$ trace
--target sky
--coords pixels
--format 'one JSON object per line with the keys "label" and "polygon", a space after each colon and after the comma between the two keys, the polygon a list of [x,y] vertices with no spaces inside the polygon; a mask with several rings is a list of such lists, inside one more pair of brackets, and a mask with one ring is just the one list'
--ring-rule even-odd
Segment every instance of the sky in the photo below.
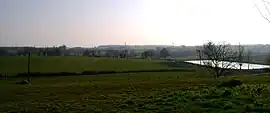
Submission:
{"label": "sky", "polygon": [[64,44],[68,46],[76,46],[91,47],[101,45],[118,45],[126,43],[129,45],[194,45],[200,45],[210,40],[215,42],[224,41],[233,44],[270,44],[270,23],[264,19],[262,17],[255,6],[256,3],[264,15],[267,14],[260,0],[0,0],[0,46],[59,46]]}

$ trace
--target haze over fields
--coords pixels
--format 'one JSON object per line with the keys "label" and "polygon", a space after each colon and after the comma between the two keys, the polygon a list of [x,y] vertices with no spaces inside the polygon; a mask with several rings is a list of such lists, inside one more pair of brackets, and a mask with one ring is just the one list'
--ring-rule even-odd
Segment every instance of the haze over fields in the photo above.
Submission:
{"label": "haze over fields", "polygon": [[93,0],[13,0],[0,0],[0,46],[56,46],[64,44],[68,46],[76,46],[91,47],[99,45],[117,45],[126,43],[133,45],[171,45],[173,41],[175,45],[199,45],[208,40],[217,41],[226,41],[235,44],[239,42],[242,44],[265,44],[269,43],[269,34],[270,24],[262,18],[255,6],[256,3],[261,9],[264,14],[266,12],[259,0],[169,0]]}
{"label": "haze over fields", "polygon": [[124,112],[153,113],[159,112],[166,113],[200,113],[205,112],[209,113],[254,112],[270,112],[270,39],[270,3],[266,0],[0,0],[0,112],[49,113],[76,113],[80,112],[89,113],[115,113]]}

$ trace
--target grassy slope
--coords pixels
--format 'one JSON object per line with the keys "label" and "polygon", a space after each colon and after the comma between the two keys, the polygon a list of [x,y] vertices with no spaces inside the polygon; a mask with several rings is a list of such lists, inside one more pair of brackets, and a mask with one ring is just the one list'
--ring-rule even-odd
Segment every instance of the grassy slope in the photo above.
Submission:
{"label": "grassy slope", "polygon": [[[31,72],[80,72],[90,70],[135,70],[156,69],[170,69],[174,67],[169,67],[166,65],[162,65],[157,61],[148,60],[134,59],[115,59],[101,58],[79,57],[38,57],[36,56],[31,58]],[[27,57],[0,57],[0,73],[5,73],[14,74],[18,73],[27,72]]]}
{"label": "grassy slope", "polygon": [[[217,112],[221,110],[224,112],[243,112],[247,108],[261,108],[260,110],[269,107],[270,99],[269,95],[270,93],[268,89],[263,91],[260,96],[255,94],[251,89],[258,89],[258,86],[242,87],[234,89],[223,89],[213,88],[212,86],[215,82],[215,80],[202,73],[181,73],[171,72],[169,73],[150,73],[128,74],[117,74],[114,76],[109,75],[89,76],[50,77],[33,78],[32,85],[18,85],[14,84],[17,80],[21,80],[24,78],[11,78],[7,80],[0,80],[0,90],[1,94],[0,99],[0,112],[14,111],[15,112],[74,112],[128,112]],[[255,84],[268,84],[270,77],[266,76],[257,77],[247,76],[236,77],[242,80],[246,85]],[[224,78],[220,78],[221,80],[230,79],[226,77]]]}
{"label": "grassy slope", "polygon": [[[213,112],[215,113],[220,111],[225,112],[243,112],[249,110],[268,110],[270,106],[270,91],[268,85],[270,80],[270,76],[240,76],[235,78],[242,80],[246,85],[232,89],[218,88],[212,86],[217,82],[204,73],[193,73],[165,72],[163,73],[155,73],[119,74],[109,75],[87,76],[50,77],[43,77],[33,78],[32,85],[16,85],[15,83],[26,78],[9,78],[5,81],[3,77],[0,80],[0,112],[73,112],[127,112]],[[152,69],[161,69],[174,68],[159,64],[157,61],[141,60],[108,59],[102,58],[75,57],[32,57],[32,70],[39,72],[58,72],[67,71],[69,72],[91,70],[109,70]],[[12,73],[25,72],[27,63],[27,57],[0,57],[0,72],[7,72]],[[257,86],[260,84],[267,84],[260,94],[256,92],[264,86]],[[233,77],[224,77],[219,79],[224,81]],[[188,67],[179,67],[183,69]]]}

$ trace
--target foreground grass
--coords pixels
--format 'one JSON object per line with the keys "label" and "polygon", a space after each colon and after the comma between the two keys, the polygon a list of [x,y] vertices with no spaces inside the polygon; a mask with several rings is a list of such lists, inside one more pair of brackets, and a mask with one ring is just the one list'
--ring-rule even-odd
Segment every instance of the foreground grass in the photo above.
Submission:
{"label": "foreground grass", "polygon": [[[156,69],[173,69],[178,67],[169,67],[168,65],[164,65],[160,63],[160,61],[151,60],[133,59],[120,59],[102,58],[80,57],[67,56],[65,57],[43,57],[33,56],[31,59],[31,72],[51,73],[54,72],[78,72],[96,70],[117,70],[115,71],[122,70],[135,70]],[[0,73],[7,73],[11,75],[14,74],[27,72],[27,57],[15,56],[17,57],[0,57]]]}
{"label": "foreground grass", "polygon": [[[245,85],[231,89],[227,88],[217,88],[213,86],[217,81],[209,77],[203,73],[189,73],[166,72],[162,73],[148,73],[126,74],[105,75],[93,76],[79,76],[57,77],[46,77],[32,78],[32,85],[16,85],[15,82],[25,78],[9,78],[6,80],[0,80],[0,90],[1,94],[0,99],[0,112],[46,112],[50,113],[55,112],[110,112],[199,112],[241,112],[258,110],[265,111],[269,106],[270,94],[268,85],[270,76],[245,76],[233,77],[234,78],[242,80],[245,84]],[[227,80],[233,78],[231,77],[224,77],[219,80]]]}

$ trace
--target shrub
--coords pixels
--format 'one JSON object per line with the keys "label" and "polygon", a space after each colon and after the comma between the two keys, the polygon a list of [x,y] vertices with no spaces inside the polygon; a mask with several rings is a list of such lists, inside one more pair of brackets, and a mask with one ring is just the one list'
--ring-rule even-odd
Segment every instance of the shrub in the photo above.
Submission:
{"label": "shrub", "polygon": [[21,85],[25,84],[29,84],[29,81],[27,80],[22,80],[24,81],[20,81],[15,84],[23,84]]}
{"label": "shrub", "polygon": [[218,87],[234,87],[239,86],[243,84],[240,80],[235,80],[233,79],[225,82],[221,82],[223,83],[218,84]]}

